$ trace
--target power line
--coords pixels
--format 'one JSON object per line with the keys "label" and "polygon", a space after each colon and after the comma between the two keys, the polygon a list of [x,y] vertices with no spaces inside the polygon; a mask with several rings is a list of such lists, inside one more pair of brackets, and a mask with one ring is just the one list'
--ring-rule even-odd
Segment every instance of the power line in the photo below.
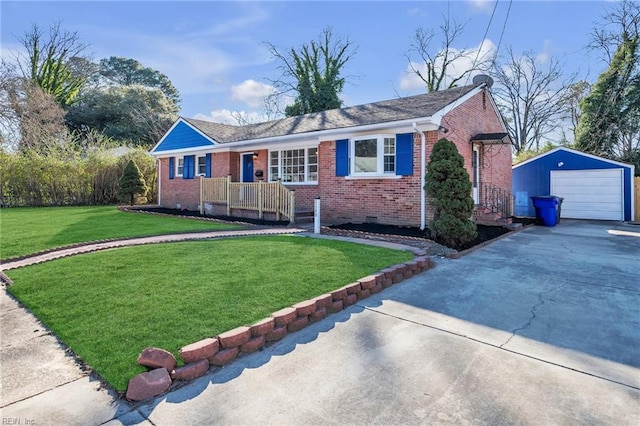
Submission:
{"label": "power line", "polygon": [[510,0],[509,3],[508,9],[506,15],[503,25],[498,44],[497,45],[494,57],[492,62],[492,66],[494,65],[499,51],[505,30],[506,26],[509,16],[513,0]]}
{"label": "power line", "polygon": [[[489,30],[496,11],[499,0],[495,0],[494,6],[490,19],[486,28],[483,36],[475,58],[472,64],[472,68],[470,69],[474,69],[479,58],[481,50]],[[465,85],[467,85],[469,81],[471,74],[469,73],[466,80]]]}

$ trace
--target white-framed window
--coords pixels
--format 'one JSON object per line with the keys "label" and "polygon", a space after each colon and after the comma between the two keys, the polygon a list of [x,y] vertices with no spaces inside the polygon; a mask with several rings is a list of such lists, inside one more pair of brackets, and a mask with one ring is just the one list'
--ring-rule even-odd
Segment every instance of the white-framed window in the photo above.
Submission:
{"label": "white-framed window", "polygon": [[176,176],[183,176],[184,170],[184,157],[179,157],[181,158],[176,158]]}
{"label": "white-framed window", "polygon": [[205,176],[206,174],[206,156],[198,156],[197,159],[197,176]]}
{"label": "white-framed window", "polygon": [[349,148],[350,152],[350,165],[351,175],[356,176],[370,176],[396,174],[396,142],[395,135],[370,135],[351,139]]}
{"label": "white-framed window", "polygon": [[269,152],[269,181],[276,181],[279,179],[284,183],[316,183],[318,180],[318,162],[317,147],[305,148],[289,149]]}

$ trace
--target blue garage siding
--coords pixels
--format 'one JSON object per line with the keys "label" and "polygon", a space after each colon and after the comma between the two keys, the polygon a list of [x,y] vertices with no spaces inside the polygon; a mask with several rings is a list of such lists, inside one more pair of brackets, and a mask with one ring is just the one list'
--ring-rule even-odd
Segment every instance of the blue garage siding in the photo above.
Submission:
{"label": "blue garage siding", "polygon": [[516,198],[515,215],[531,217],[535,216],[535,210],[530,200],[530,196],[550,195],[550,179],[551,171],[556,170],[623,169],[624,181],[624,220],[631,220],[631,205],[632,199],[631,188],[632,174],[631,167],[624,167],[619,164],[615,164],[563,149],[559,149],[546,155],[542,155],[522,165],[514,167],[512,175],[513,183],[512,189]]}
{"label": "blue garage siding", "polygon": [[212,146],[215,144],[184,122],[180,121],[164,138],[162,142],[154,149],[154,153],[179,149],[202,147]]}

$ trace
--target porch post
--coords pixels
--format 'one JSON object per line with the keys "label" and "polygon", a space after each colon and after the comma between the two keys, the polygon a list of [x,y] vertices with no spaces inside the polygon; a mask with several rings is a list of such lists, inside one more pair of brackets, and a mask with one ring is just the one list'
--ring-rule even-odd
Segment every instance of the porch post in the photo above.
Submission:
{"label": "porch post", "polygon": [[231,216],[231,175],[228,175],[227,178],[226,190],[227,196],[226,195],[227,207],[227,216]]}
{"label": "porch post", "polygon": [[200,176],[200,201],[199,205],[200,209],[200,214],[203,215],[204,213],[204,193],[203,178],[204,177]]}
{"label": "porch post", "polygon": [[263,187],[262,185],[263,181],[259,179],[258,184],[258,207],[259,219],[263,219]]}

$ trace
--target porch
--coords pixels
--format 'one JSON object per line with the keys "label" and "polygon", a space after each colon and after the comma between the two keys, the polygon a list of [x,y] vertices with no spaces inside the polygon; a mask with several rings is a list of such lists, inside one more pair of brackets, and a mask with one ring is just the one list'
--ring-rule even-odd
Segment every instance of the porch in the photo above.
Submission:
{"label": "porch", "polygon": [[233,182],[231,176],[220,178],[200,178],[200,214],[211,213],[214,208],[220,209],[228,216],[247,216],[239,213],[248,213],[259,219],[273,218],[277,221],[288,220],[295,224],[295,191],[290,190],[279,182],[265,182],[261,180],[249,183]]}

